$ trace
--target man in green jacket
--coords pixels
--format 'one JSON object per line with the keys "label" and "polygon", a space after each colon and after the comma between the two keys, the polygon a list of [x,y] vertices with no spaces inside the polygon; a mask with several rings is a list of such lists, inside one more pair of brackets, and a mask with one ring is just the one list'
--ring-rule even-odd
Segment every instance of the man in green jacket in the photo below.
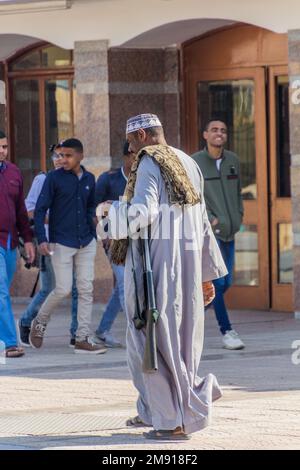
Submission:
{"label": "man in green jacket", "polygon": [[214,281],[216,296],[213,302],[216,316],[223,338],[224,348],[233,350],[244,348],[244,344],[231,326],[224,299],[224,295],[232,283],[234,264],[234,236],[239,231],[243,216],[243,206],[241,194],[240,167],[237,155],[224,149],[227,139],[227,126],[222,120],[210,120],[206,126],[203,136],[206,141],[206,149],[191,155],[200,168],[205,181],[204,188],[204,194],[208,216],[229,273],[224,277]]}

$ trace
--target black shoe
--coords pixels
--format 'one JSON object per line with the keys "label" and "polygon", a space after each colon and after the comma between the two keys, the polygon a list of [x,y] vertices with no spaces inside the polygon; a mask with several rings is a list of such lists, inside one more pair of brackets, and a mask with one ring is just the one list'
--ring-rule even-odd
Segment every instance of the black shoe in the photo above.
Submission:
{"label": "black shoe", "polygon": [[30,327],[24,326],[22,324],[20,319],[18,322],[19,333],[21,346],[30,347],[29,337],[30,331]]}
{"label": "black shoe", "polygon": [[69,347],[74,348],[75,346],[76,338],[75,337],[71,337],[69,345]]}

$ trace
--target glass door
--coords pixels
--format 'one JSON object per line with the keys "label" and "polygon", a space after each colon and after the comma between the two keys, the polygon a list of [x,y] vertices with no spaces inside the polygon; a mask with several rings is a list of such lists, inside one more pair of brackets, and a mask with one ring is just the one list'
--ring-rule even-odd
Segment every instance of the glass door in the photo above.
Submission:
{"label": "glass door", "polygon": [[242,191],[244,202],[245,215],[240,231],[236,236],[236,257],[235,262],[234,285],[228,292],[228,303],[231,308],[245,308],[262,309],[269,308],[269,247],[268,224],[267,183],[267,162],[265,96],[265,72],[263,67],[250,68],[207,71],[198,72],[192,79],[193,85],[189,90],[188,102],[192,114],[190,124],[195,123],[188,127],[188,140],[190,144],[190,153],[203,148],[202,133],[206,123],[212,116],[217,116],[224,120],[228,128],[228,141],[227,148],[238,154],[241,163],[242,183]]}
{"label": "glass door", "polygon": [[[44,81],[45,119],[45,148],[49,150],[49,146],[65,139],[73,136],[74,132],[73,103],[73,80],[69,78],[63,79],[56,79],[49,79]],[[46,161],[46,169],[48,170],[52,168],[52,163],[50,158],[50,154],[48,151]]]}
{"label": "glass door", "polygon": [[39,83],[38,79],[25,79],[23,80],[17,80],[13,82],[12,90],[11,131],[13,136],[11,149],[13,156],[18,156],[14,160],[22,172],[24,179],[24,187],[27,188],[31,185],[32,175],[37,174],[41,169],[40,123],[39,90]]}
{"label": "glass door", "polygon": [[47,171],[53,168],[50,159],[49,146],[74,135],[74,86],[72,76],[53,76],[22,78],[13,78],[11,82],[12,96],[11,129],[12,155],[13,160],[20,168],[24,177],[24,192],[27,192],[35,175],[42,171]]}
{"label": "glass door", "polygon": [[283,66],[271,66],[268,70],[269,105],[270,173],[270,219],[271,241],[271,301],[272,309],[282,311],[293,311],[293,294],[292,290],[293,278],[293,261],[292,257],[293,247],[291,194],[290,177],[290,162],[289,125],[289,83],[287,67]]}

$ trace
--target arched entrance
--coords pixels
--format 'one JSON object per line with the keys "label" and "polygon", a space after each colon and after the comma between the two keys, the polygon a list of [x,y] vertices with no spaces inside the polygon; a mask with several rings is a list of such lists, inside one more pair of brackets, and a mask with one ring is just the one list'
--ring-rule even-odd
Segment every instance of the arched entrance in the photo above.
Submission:
{"label": "arched entrance", "polygon": [[229,148],[238,154],[241,161],[245,216],[243,225],[236,239],[236,259],[235,282],[228,299],[231,307],[281,310],[288,311],[292,310],[292,284],[293,280],[290,184],[289,121],[288,54],[287,35],[275,33],[248,25],[240,25],[221,30],[185,44],[183,48],[185,143],[190,153],[195,152],[203,145],[201,141],[202,129],[210,116],[215,115],[222,117],[229,127]]}
{"label": "arched entrance", "polygon": [[20,168],[24,177],[25,191],[29,188],[33,178],[39,171],[46,171],[51,168],[49,146],[64,138],[68,137],[74,133],[74,83],[73,58],[72,51],[59,48],[53,45],[41,44],[22,51],[10,59],[7,64],[7,81],[9,101],[8,106],[8,122],[11,154],[11,158]]}

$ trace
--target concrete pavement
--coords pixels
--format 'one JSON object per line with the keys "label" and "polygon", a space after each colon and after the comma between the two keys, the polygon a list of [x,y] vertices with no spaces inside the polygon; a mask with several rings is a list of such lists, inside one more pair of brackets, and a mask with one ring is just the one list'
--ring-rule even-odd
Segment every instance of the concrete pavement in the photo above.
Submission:
{"label": "concrete pavement", "polygon": [[[292,363],[292,353],[297,359],[296,351],[292,347],[293,342],[300,339],[300,321],[294,319],[292,314],[263,312],[232,312],[231,319],[246,344],[245,351],[229,351],[222,349],[221,340],[213,313],[209,310],[206,315],[206,336],[200,375],[214,373],[223,387],[224,397],[215,403],[212,424],[202,432],[194,434],[191,441],[180,443],[146,441],[142,436],[143,429],[128,429],[124,424],[126,417],[135,415],[136,392],[130,380],[126,364],[126,349],[110,349],[105,355],[93,356],[75,354],[69,346],[68,326],[70,319],[69,307],[63,307],[52,319],[48,327],[44,347],[40,350],[27,349],[24,358],[7,359],[5,365],[0,365],[0,449],[95,449],[99,450],[134,449],[300,449],[300,366]],[[120,340],[125,341],[125,320],[122,312],[118,318],[113,331]],[[97,324],[102,307],[95,304],[92,323]],[[20,315],[24,305],[15,305],[16,318]]]}

